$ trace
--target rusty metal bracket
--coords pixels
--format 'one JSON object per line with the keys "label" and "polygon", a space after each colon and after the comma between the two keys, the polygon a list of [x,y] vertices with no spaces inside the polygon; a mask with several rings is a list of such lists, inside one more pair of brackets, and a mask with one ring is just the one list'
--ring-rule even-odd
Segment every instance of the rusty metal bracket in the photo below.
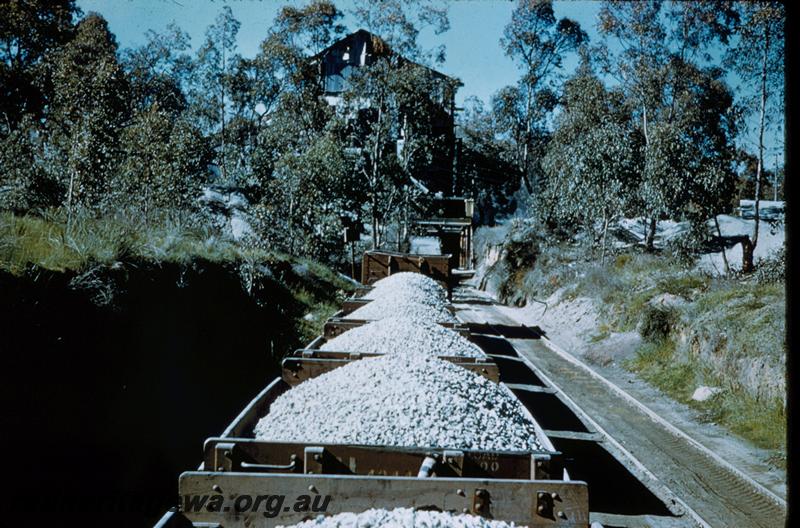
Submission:
{"label": "rusty metal bracket", "polygon": [[473,495],[472,509],[472,513],[478,515],[489,518],[491,518],[491,497],[489,491],[483,488],[476,488]]}
{"label": "rusty metal bracket", "polygon": [[325,469],[326,453],[324,447],[316,446],[309,446],[304,448],[304,473],[309,474],[325,474]]}
{"label": "rusty metal bracket", "polygon": [[536,453],[531,455],[532,460],[531,469],[531,480],[547,480],[560,478],[560,475],[553,475],[552,458],[549,454],[543,453]]}
{"label": "rusty metal bracket", "polygon": [[464,463],[464,452],[457,450],[445,450],[442,455],[442,464],[448,467],[452,471],[454,475],[461,476],[463,475]]}
{"label": "rusty metal bracket", "polygon": [[236,448],[236,443],[221,442],[214,445],[214,467],[209,469],[216,471],[234,471],[234,455]]}
{"label": "rusty metal bracket", "polygon": [[554,502],[558,497],[558,493],[539,490],[537,493],[537,504],[536,509],[537,515],[550,519],[555,520],[554,511]]}

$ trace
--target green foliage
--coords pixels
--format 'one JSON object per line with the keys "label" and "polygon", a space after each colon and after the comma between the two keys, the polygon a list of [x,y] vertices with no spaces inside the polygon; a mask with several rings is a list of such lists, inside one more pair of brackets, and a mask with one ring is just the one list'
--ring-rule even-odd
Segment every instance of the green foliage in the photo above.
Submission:
{"label": "green foliage", "polygon": [[177,114],[186,109],[187,103],[184,86],[187,82],[187,77],[191,69],[191,58],[186,52],[189,48],[189,35],[183,31],[173,22],[168,25],[165,33],[158,33],[152,30],[146,32],[147,43],[137,48],[123,50],[121,61],[129,79],[132,107],[143,112],[156,104],[163,111]]}
{"label": "green foliage", "polygon": [[604,3],[600,16],[600,31],[607,38],[615,38],[621,45],[622,52],[612,53],[606,45],[597,50],[598,61],[604,70],[623,80],[622,89],[644,141],[642,181],[639,191],[639,215],[652,219],[646,241],[648,248],[652,249],[656,218],[686,218],[699,222],[727,209],[733,182],[733,142],[738,125],[731,92],[722,79],[722,70],[716,67],[703,68],[695,61],[698,56],[707,57],[706,52],[716,41],[727,43],[737,16],[729,5],[710,3],[703,5],[675,3],[665,10],[666,3],[609,1]]}
{"label": "green foliage", "polygon": [[755,281],[743,282],[731,279],[712,284],[708,290],[697,297],[697,301],[691,305],[687,311],[687,319],[699,328],[712,328],[727,335],[726,354],[732,357],[767,358],[771,361],[781,361],[782,355],[786,353],[785,335],[786,331],[786,294],[784,284],[780,282],[761,284]]}
{"label": "green foliage", "polygon": [[462,173],[461,192],[474,196],[479,225],[493,225],[497,216],[510,211],[514,204],[511,198],[519,182],[517,177],[512,150],[507,141],[501,141],[497,139],[504,131],[491,108],[485,108],[482,100],[474,96],[468,96],[464,104],[464,111],[457,114],[458,125],[456,131],[462,141],[462,148],[459,161]]}
{"label": "green foliage", "polygon": [[621,269],[630,263],[631,259],[631,254],[624,253],[617,256],[614,261],[614,269]]}
{"label": "green foliage", "polygon": [[58,159],[52,160],[48,168],[58,173],[66,190],[65,202],[70,211],[75,206],[97,207],[106,193],[109,178],[115,169],[119,151],[118,134],[128,114],[128,84],[117,58],[117,46],[114,35],[108,30],[107,21],[93,13],[83,19],[77,26],[74,38],[50,57],[52,71],[53,95],[47,127],[49,138],[57,151]]}
{"label": "green foliage", "polygon": [[[738,72],[744,82],[756,92],[760,93],[762,86],[762,75],[765,75],[765,101],[768,108],[766,126],[781,126],[782,123],[769,117],[783,116],[784,100],[785,23],[786,17],[785,6],[778,2],[741,2],[736,5],[739,17],[737,28],[738,39],[735,46],[730,47],[726,52],[725,63],[729,68]],[[747,111],[753,114],[760,112],[760,102],[758,97],[744,99]]]}
{"label": "green foliage", "polygon": [[241,175],[229,170],[237,160],[229,157],[229,147],[226,143],[227,135],[226,124],[231,118],[228,102],[232,91],[231,85],[235,71],[241,60],[237,52],[236,38],[241,24],[233,15],[230,6],[224,6],[211,26],[207,28],[204,42],[198,51],[191,70],[188,93],[191,104],[189,109],[197,125],[210,139],[216,154],[215,160],[221,171],[222,184],[242,183]]}
{"label": "green foliage", "polygon": [[121,210],[113,215],[98,217],[84,210],[75,211],[68,231],[66,224],[66,210],[54,210],[43,216],[0,214],[0,267],[14,273],[21,273],[30,265],[55,270],[70,270],[81,271],[94,264],[112,264],[117,261],[137,257],[157,262],[187,262],[198,257],[213,262],[228,261],[248,255],[248,250],[241,249],[198,220],[180,211],[162,210],[145,225],[139,212]]}
{"label": "green foliage", "polygon": [[48,55],[72,37],[74,28],[74,19],[81,13],[74,0],[1,0],[0,6],[0,80],[0,139],[18,127],[26,115],[39,118],[45,110],[48,98],[49,73],[42,63]]}
{"label": "green foliage", "polygon": [[259,209],[260,229],[264,238],[269,240],[269,247],[285,248],[290,254],[298,254],[329,262],[336,261],[344,246],[340,216],[342,212],[355,210],[364,198],[359,189],[359,180],[349,167],[340,145],[331,135],[321,135],[303,152],[284,155],[277,163],[274,179],[268,184],[268,191]]}
{"label": "green foliage", "polygon": [[588,36],[578,23],[568,18],[555,19],[551,0],[533,2],[520,1],[512,12],[511,20],[505,27],[500,43],[507,55],[515,60],[524,69],[518,88],[506,87],[497,99],[499,114],[514,123],[513,132],[517,166],[528,191],[534,191],[533,180],[538,179],[539,171],[534,156],[543,149],[544,122],[556,105],[557,97],[548,84],[561,67],[563,57],[588,41]]}
{"label": "green foliage", "polygon": [[684,403],[688,402],[701,377],[700,367],[696,363],[688,362],[678,362],[675,358],[675,342],[669,339],[663,339],[658,341],[645,343],[641,345],[633,359],[626,362],[625,367],[637,373],[643,378],[677,400]]}
{"label": "green foliage", "polygon": [[135,206],[141,208],[146,222],[154,210],[176,208],[190,210],[194,207],[199,193],[200,186],[204,181],[209,154],[207,146],[201,134],[184,118],[176,118],[155,106],[134,116],[133,121],[122,133],[122,160],[108,199],[111,204]]}
{"label": "green foliage", "polygon": [[537,203],[539,216],[551,223],[576,223],[595,233],[597,239],[602,238],[604,251],[608,225],[635,205],[641,170],[641,138],[630,125],[630,116],[621,105],[618,95],[607,91],[599,80],[584,67],[580,73],[565,85],[564,109],[557,119],[556,128],[543,161],[547,184]]}
{"label": "green foliage", "polygon": [[675,259],[681,264],[688,268],[695,264],[697,257],[705,246],[708,237],[704,225],[700,226],[694,226],[686,232],[679,235],[672,239],[666,244],[667,248]]}
{"label": "green foliage", "polygon": [[444,45],[429,51],[419,46],[418,37],[420,31],[427,29],[438,35],[449,29],[448,6],[434,0],[385,0],[381,2],[362,2],[354,9],[353,13],[360,26],[375,34],[380,35],[390,48],[400,55],[420,63],[434,61],[440,63],[444,62]]}
{"label": "green foliage", "polygon": [[[705,402],[691,402],[693,406],[702,412],[703,420],[723,424],[735,433],[749,440],[759,447],[769,449],[785,450],[786,439],[787,415],[783,401],[761,401],[749,395],[737,392],[725,391],[720,395]],[[785,453],[782,458],[778,456],[777,465],[786,466]]]}
{"label": "green foliage", "polygon": [[758,284],[768,284],[781,283],[785,281],[786,273],[786,248],[784,244],[781,248],[769,257],[759,261],[756,271],[753,278]]}
{"label": "green foliage", "polygon": [[786,430],[786,410],[782,401],[766,401],[757,399],[743,391],[728,389],[704,402],[691,401],[691,395],[698,386],[704,384],[715,386],[725,385],[724,380],[713,375],[696,362],[676,360],[675,343],[669,339],[653,343],[644,343],[638,350],[635,358],[626,362],[625,367],[638,374],[671,397],[700,411],[703,420],[720,424],[762,448],[785,450]]}
{"label": "green foliage", "polygon": [[[421,194],[420,179],[431,163],[445,138],[432,127],[432,120],[448,117],[440,114],[440,102],[435,101],[438,93],[444,102],[454,88],[448,80],[436,78],[430,70],[396,55],[391,49],[383,49],[371,63],[356,69],[349,78],[347,88],[342,94],[341,114],[348,116],[348,142],[353,162],[352,169],[362,180],[367,199],[364,208],[365,215],[371,220],[373,247],[380,247],[385,243],[384,236],[388,225],[394,221],[407,235],[412,204],[419,201]],[[370,101],[366,109],[363,101]],[[384,45],[376,41],[373,46]]]}
{"label": "green foliage", "polygon": [[63,192],[57,180],[48,174],[39,158],[39,143],[42,132],[41,127],[36,126],[30,118],[24,118],[18,128],[0,140],[0,196],[0,210],[25,211],[58,204]]}
{"label": "green foliage", "polygon": [[696,296],[698,292],[706,291],[709,287],[710,279],[704,275],[683,272],[685,273],[671,273],[660,278],[657,282],[657,289],[661,292],[682,297],[687,299],[691,299]]}
{"label": "green foliage", "polygon": [[535,237],[531,236],[529,237],[515,237],[508,241],[505,246],[505,259],[513,271],[516,270],[535,267],[539,250],[539,243]]}
{"label": "green foliage", "polygon": [[645,306],[641,316],[641,325],[639,331],[641,335],[646,341],[657,342],[667,339],[678,318],[677,311],[673,308],[657,306],[650,304]]}

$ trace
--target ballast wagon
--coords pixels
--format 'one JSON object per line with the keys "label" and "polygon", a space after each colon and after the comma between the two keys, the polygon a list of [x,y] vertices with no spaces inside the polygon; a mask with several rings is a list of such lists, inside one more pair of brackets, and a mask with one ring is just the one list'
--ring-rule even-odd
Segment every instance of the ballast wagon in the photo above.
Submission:
{"label": "ballast wagon", "polygon": [[[260,418],[267,415],[276,399],[299,384],[335,370],[381,354],[321,349],[329,340],[371,321],[348,318],[350,313],[371,301],[362,297],[370,290],[361,288],[325,325],[323,335],[283,359],[282,374],[259,393],[220,436],[205,440],[203,462],[197,470],[184,472],[179,479],[179,505],[162,518],[157,527],[240,527],[289,525],[321,515],[403,507],[479,516],[531,527],[589,527],[588,487],[585,482],[571,479],[561,454],[532,415],[520,404],[541,448],[525,451],[435,448],[421,445],[406,447],[308,442],[277,442],[260,440],[253,435]],[[500,379],[498,366],[490,356],[478,357],[449,356],[446,351],[438,357],[489,379],[516,401],[520,401]],[[469,327],[458,323],[440,323],[469,339]]]}

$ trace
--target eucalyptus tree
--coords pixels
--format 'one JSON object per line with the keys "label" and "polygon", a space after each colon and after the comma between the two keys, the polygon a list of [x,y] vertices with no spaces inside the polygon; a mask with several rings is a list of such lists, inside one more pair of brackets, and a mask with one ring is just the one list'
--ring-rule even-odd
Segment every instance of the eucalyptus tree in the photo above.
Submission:
{"label": "eucalyptus tree", "polygon": [[764,137],[767,130],[781,125],[784,114],[784,58],[785,8],[783,4],[776,2],[752,2],[740,2],[738,5],[741,17],[737,30],[738,42],[727,52],[726,61],[738,74],[746,86],[752,90],[753,96],[744,98],[744,104],[749,114],[758,114],[757,136],[757,162],[755,181],[755,223],[752,239],[745,242],[743,254],[743,269],[750,272],[753,268],[753,252],[758,242],[760,221],[759,208],[764,175],[765,143]]}
{"label": "eucalyptus tree", "polygon": [[463,192],[468,196],[474,197],[480,224],[493,225],[497,214],[507,211],[511,203],[511,197],[519,184],[512,155],[513,147],[507,137],[503,133],[509,129],[503,126],[492,107],[486,108],[482,100],[474,96],[468,96],[464,102],[463,111],[458,114],[457,134],[461,141],[461,150],[459,154],[459,163],[463,184]]}
{"label": "eucalyptus tree", "polygon": [[25,116],[10,133],[0,140],[0,168],[0,209],[23,213],[61,204],[63,196],[63,186],[59,179],[45,169],[45,161],[42,156],[44,131],[42,126],[29,116]]}
{"label": "eucalyptus tree", "polygon": [[28,115],[34,118],[41,118],[51,97],[48,69],[44,67],[48,55],[71,39],[74,35],[75,23],[81,12],[74,0],[0,0],[0,79],[0,138],[10,133]]}
{"label": "eucalyptus tree", "polygon": [[271,221],[275,225],[284,225],[286,229],[268,230],[265,234],[271,246],[283,248],[293,254],[298,254],[332,263],[341,260],[344,246],[340,221],[343,213],[356,210],[361,205],[362,194],[359,190],[360,177],[352,171],[341,141],[336,123],[316,136],[302,151],[287,152],[278,161],[275,168],[275,177],[267,183],[266,190],[272,198],[261,203],[259,209],[260,219]]}
{"label": "eucalyptus tree", "polygon": [[366,215],[370,218],[373,248],[383,246],[386,227],[395,222],[398,228],[398,245],[407,236],[411,207],[420,207],[428,190],[420,179],[438,150],[445,147],[431,125],[457,87],[452,82],[435,74],[428,66],[443,63],[445,51],[443,45],[433,49],[424,49],[418,42],[419,31],[428,28],[438,35],[450,29],[446,4],[427,0],[406,1],[390,0],[385,2],[360,4],[353,13],[360,24],[378,37],[373,38],[371,60],[354,71],[343,94],[343,112],[351,121],[351,138],[354,169],[363,179],[367,196]]}
{"label": "eucalyptus tree", "polygon": [[206,140],[198,129],[184,116],[175,116],[171,111],[161,110],[156,102],[145,110],[136,113],[130,125],[125,128],[121,135],[121,160],[108,195],[108,203],[115,207],[135,207],[146,224],[151,220],[155,211],[175,209],[190,211],[195,207],[201,186],[206,180],[207,165],[212,157]]}
{"label": "eucalyptus tree", "polygon": [[[599,31],[608,39],[614,39],[620,51],[612,53],[607,45],[596,48],[598,60],[603,66],[603,72],[612,75],[623,87],[644,141],[643,204],[642,215],[648,219],[645,241],[648,248],[652,248],[659,217],[680,215],[688,209],[676,199],[686,182],[698,174],[685,171],[669,160],[693,158],[690,152],[679,154],[676,149],[690,149],[694,146],[686,142],[673,145],[665,143],[670,138],[691,136],[691,131],[680,131],[680,124],[697,124],[696,118],[684,119],[681,112],[695,112],[694,102],[685,100],[687,96],[703,97],[697,90],[718,86],[719,74],[713,66],[700,67],[698,61],[709,62],[708,49],[716,42],[727,43],[737,16],[728,2],[674,2],[669,4],[659,1],[628,2],[613,0],[604,2],[600,14]],[[714,115],[713,112],[729,112],[730,104],[720,104],[701,116],[709,120],[707,129],[723,130],[713,124],[727,121],[727,115]],[[729,138],[724,142],[708,143],[709,148],[721,148],[720,155],[727,155]],[[727,171],[713,173],[726,178]],[[710,184],[709,190],[722,187]]]}
{"label": "eucalyptus tree", "polygon": [[[262,235],[268,244],[294,252],[306,251],[313,255],[331,254],[341,247],[338,214],[357,208],[348,201],[361,195],[349,185],[353,171],[342,172],[345,142],[344,134],[333,109],[325,100],[316,56],[344,32],[341,22],[342,14],[330,1],[318,0],[301,7],[287,6],[280,10],[270,33],[263,42],[253,64],[252,102],[262,105],[253,147],[252,164],[254,177],[261,191],[256,209]],[[333,237],[324,241],[324,235]]]}
{"label": "eucalyptus tree", "polygon": [[580,226],[595,234],[595,240],[601,241],[601,260],[605,259],[608,228],[612,222],[629,211],[636,203],[642,166],[641,149],[642,139],[631,122],[632,116],[625,106],[623,96],[617,91],[608,91],[600,80],[584,65],[575,76],[565,83],[562,111],[556,119],[556,125],[543,162],[543,167],[548,176],[539,200],[539,212],[544,218],[562,225]]}
{"label": "eucalyptus tree", "polygon": [[184,111],[188,104],[185,91],[188,87],[192,59],[188,52],[190,48],[190,36],[174,23],[170,23],[164,32],[160,33],[152,30],[145,32],[146,41],[142,46],[122,50],[121,61],[130,83],[131,103],[135,111],[145,111],[155,104],[160,110],[178,114]]}
{"label": "eucalyptus tree", "polygon": [[505,96],[513,101],[507,101],[505,108],[515,113],[516,160],[521,180],[530,192],[534,190],[530,175],[536,138],[541,138],[545,119],[554,106],[556,88],[554,81],[566,54],[576,50],[589,39],[577,22],[565,17],[556,19],[551,0],[519,0],[512,14],[511,20],[506,26],[500,42],[506,54],[515,60],[523,70],[523,74],[516,88],[507,89]]}
{"label": "eucalyptus tree", "polygon": [[374,248],[381,247],[386,227],[391,223],[397,223],[401,239],[407,234],[411,206],[425,207],[420,203],[429,192],[424,180],[430,173],[432,160],[446,148],[446,137],[434,128],[433,121],[444,118],[440,94],[455,89],[451,81],[440,77],[429,69],[389,51],[369,64],[356,69],[349,78],[347,88],[342,95],[342,112],[350,121],[350,139],[355,169],[363,179],[368,198],[367,215],[371,221]]}
{"label": "eucalyptus tree", "polygon": [[48,61],[52,72],[53,98],[48,112],[47,129],[47,140],[54,154],[49,170],[58,172],[64,181],[65,193],[64,200],[68,213],[68,224],[74,209],[77,205],[95,208],[101,205],[108,188],[108,182],[116,167],[119,157],[119,132],[129,119],[129,85],[117,57],[117,43],[105,20],[99,14],[91,13],[77,24],[74,38],[49,56]]}
{"label": "eucalyptus tree", "polygon": [[0,208],[23,212],[40,207],[56,205],[61,202],[61,175],[56,171],[47,171],[44,157],[45,133],[43,122],[53,98],[51,77],[52,73],[48,57],[72,38],[80,11],[74,0],[0,0],[0,104],[0,162],[3,170],[0,174]]}
{"label": "eucalyptus tree", "polygon": [[442,34],[450,29],[447,4],[439,0],[386,0],[381,2],[367,2],[359,3],[352,13],[360,25],[382,39],[397,54],[413,61],[426,64],[440,64],[444,63],[446,48],[442,45],[429,49],[422,48],[417,38],[422,30],[430,30],[436,35]]}
{"label": "eucalyptus tree", "polygon": [[226,183],[233,183],[242,174],[229,174],[226,152],[228,148],[226,144],[227,136],[226,125],[229,119],[230,107],[231,79],[242,59],[237,50],[237,35],[241,24],[234,16],[230,6],[225,5],[222,9],[211,26],[207,28],[204,41],[198,50],[192,66],[188,91],[193,119],[205,134],[213,138],[216,162],[220,169],[222,180]]}

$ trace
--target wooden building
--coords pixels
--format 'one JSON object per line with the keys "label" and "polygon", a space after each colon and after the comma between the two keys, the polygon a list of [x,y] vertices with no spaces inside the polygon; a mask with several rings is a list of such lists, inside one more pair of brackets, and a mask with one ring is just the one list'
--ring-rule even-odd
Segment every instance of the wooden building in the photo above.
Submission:
{"label": "wooden building", "polygon": [[[379,58],[385,56],[394,56],[402,63],[416,63],[394,53],[384,40],[365,30],[361,29],[342,38],[312,58],[317,64],[326,98],[331,105],[338,105],[341,101],[341,94],[348,89],[348,81],[357,68],[371,65]],[[431,162],[418,177],[424,186],[433,193],[440,192],[450,195],[456,187],[455,157],[456,153],[455,122],[455,94],[459,87],[464,85],[459,80],[422,65],[417,64],[431,74],[439,88],[434,94],[433,99],[438,107],[431,124],[434,136],[441,139],[435,143],[442,145],[436,151]],[[397,123],[397,136],[387,140],[395,142],[398,153],[402,150],[404,142],[404,123]],[[363,114],[369,118],[369,113],[366,108]]]}

